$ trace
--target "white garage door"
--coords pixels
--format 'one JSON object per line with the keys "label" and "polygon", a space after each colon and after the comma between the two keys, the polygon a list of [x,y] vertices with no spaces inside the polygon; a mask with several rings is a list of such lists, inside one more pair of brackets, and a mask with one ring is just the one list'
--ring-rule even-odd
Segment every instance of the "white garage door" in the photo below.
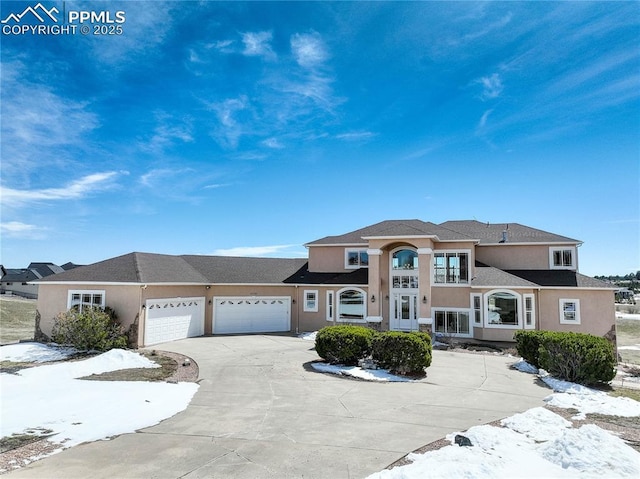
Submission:
{"label": "white garage door", "polygon": [[145,345],[149,345],[191,337],[204,335],[205,297],[196,298],[174,298],[150,299],[146,301],[146,314],[144,340]]}
{"label": "white garage door", "polygon": [[290,332],[291,302],[290,297],[257,297],[214,297],[214,333],[219,334],[246,333],[275,332]]}

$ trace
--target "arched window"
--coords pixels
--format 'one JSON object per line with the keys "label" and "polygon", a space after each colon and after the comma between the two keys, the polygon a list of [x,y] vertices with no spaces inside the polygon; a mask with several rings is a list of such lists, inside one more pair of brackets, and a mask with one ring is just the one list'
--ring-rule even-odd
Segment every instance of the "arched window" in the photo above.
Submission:
{"label": "arched window", "polygon": [[418,270],[418,256],[417,252],[412,250],[406,249],[402,249],[394,252],[392,256],[392,269],[397,270]]}
{"label": "arched window", "polygon": [[521,324],[520,317],[521,313],[520,296],[512,292],[503,290],[498,290],[487,293],[486,298],[486,318],[488,326],[517,326]]}
{"label": "arched window", "polygon": [[359,289],[346,289],[340,291],[338,294],[338,315],[339,321],[348,322],[360,322],[364,321],[366,313],[365,306],[365,292]]}

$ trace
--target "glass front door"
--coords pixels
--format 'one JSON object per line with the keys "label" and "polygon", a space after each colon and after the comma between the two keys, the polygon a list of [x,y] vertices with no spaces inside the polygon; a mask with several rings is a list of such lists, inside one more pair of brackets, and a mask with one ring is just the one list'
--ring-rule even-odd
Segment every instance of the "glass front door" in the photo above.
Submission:
{"label": "glass front door", "polygon": [[397,293],[393,295],[393,300],[391,303],[391,330],[414,331],[418,329],[418,325],[417,321],[418,317],[418,307],[417,294],[410,293],[406,294]]}

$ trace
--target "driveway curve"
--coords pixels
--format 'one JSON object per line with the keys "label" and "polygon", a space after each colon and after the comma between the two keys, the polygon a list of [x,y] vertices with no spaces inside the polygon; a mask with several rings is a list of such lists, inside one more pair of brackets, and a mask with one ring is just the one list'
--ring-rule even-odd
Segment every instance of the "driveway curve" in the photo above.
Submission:
{"label": "driveway curve", "polygon": [[305,364],[318,359],[311,342],[288,336],[254,335],[192,338],[160,345],[156,348],[187,355],[199,363],[200,387],[187,409],[155,426],[109,440],[85,444],[44,459],[7,475],[12,478],[189,478],[362,478],[387,466],[408,453],[449,433],[496,420],[541,405],[549,390],[537,384],[533,376],[508,369],[513,358],[496,355],[434,351],[433,363],[425,379],[412,383],[373,383],[318,373],[305,368]]}

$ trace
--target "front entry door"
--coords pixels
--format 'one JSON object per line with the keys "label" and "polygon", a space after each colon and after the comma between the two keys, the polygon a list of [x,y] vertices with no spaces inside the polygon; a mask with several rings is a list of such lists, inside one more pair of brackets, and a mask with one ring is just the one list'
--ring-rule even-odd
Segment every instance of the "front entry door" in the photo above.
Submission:
{"label": "front entry door", "polygon": [[418,314],[418,307],[417,294],[411,293],[397,293],[393,295],[393,300],[391,303],[391,325],[390,329],[394,330],[409,331],[414,331],[418,330],[418,324],[417,320]]}

